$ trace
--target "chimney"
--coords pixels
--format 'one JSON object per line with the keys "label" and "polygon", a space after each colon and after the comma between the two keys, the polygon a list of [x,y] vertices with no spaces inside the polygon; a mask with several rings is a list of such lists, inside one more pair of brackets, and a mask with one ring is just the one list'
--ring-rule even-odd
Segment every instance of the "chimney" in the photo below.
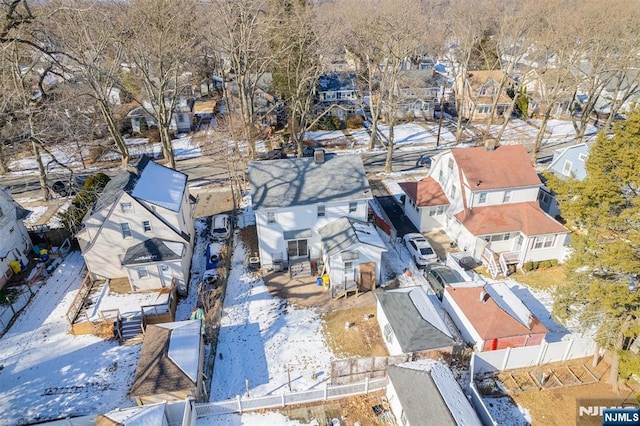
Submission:
{"label": "chimney", "polygon": [[323,148],[315,148],[314,151],[314,160],[315,164],[320,164],[324,163],[325,159],[325,152]]}

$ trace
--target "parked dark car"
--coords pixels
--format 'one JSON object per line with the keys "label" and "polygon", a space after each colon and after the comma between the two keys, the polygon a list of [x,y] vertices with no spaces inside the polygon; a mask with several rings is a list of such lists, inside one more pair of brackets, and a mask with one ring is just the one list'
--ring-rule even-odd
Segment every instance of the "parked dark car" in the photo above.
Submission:
{"label": "parked dark car", "polygon": [[275,149],[259,156],[260,161],[261,160],[267,160],[282,159],[286,159],[287,155],[285,151],[281,149]]}
{"label": "parked dark car", "polygon": [[430,168],[432,163],[432,159],[430,155],[426,154],[420,157],[417,163],[417,166],[428,168]]}
{"label": "parked dark car", "polygon": [[86,177],[82,176],[75,176],[72,181],[66,180],[57,180],[51,185],[51,189],[57,194],[63,197],[71,196],[76,195],[79,190],[83,187]]}
{"label": "parked dark car", "polygon": [[303,157],[313,157],[314,155],[314,148],[312,147],[305,147],[302,153]]}
{"label": "parked dark car", "polygon": [[448,285],[464,281],[461,275],[456,271],[442,264],[429,264],[423,271],[424,276],[427,281],[440,300],[442,300],[445,286]]}

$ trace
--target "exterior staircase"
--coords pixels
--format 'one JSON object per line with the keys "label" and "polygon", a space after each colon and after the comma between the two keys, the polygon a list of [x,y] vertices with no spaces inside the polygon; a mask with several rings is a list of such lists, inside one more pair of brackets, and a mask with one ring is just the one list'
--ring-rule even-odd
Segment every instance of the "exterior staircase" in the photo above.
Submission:
{"label": "exterior staircase", "polygon": [[312,269],[310,260],[306,259],[291,261],[289,267],[290,274],[290,278],[297,278],[312,277]]}
{"label": "exterior staircase", "polygon": [[131,315],[133,316],[123,317],[118,323],[119,335],[118,335],[121,345],[129,345],[142,343],[144,336],[144,327],[142,319],[139,315]]}

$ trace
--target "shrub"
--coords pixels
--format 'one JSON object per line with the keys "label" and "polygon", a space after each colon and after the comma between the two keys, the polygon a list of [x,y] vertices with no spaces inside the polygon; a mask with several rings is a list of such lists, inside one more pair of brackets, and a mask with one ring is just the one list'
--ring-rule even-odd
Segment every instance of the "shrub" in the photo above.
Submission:
{"label": "shrub", "polygon": [[317,128],[320,130],[328,131],[339,130],[343,128],[343,124],[339,117],[332,116],[324,116],[318,121]]}
{"label": "shrub", "polygon": [[351,115],[346,118],[346,128],[351,129],[357,129],[363,127],[363,123],[364,121],[362,116],[358,115]]}

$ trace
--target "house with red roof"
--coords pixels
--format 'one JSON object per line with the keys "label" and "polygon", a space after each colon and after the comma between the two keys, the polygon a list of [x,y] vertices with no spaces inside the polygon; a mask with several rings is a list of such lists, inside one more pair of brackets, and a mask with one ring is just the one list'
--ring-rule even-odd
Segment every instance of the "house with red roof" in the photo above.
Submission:
{"label": "house with red roof", "polygon": [[417,182],[405,182],[400,185],[405,193],[404,208],[405,213],[421,232],[442,229],[457,242],[460,249],[483,261],[494,276],[501,274],[507,275],[511,267],[521,267],[528,261],[563,260],[564,246],[569,230],[541,209],[538,202],[538,196],[542,183],[532,165],[526,149],[520,144],[489,149],[482,147],[453,149],[434,156],[432,166],[427,177]]}
{"label": "house with red roof", "polygon": [[480,352],[508,348],[538,345],[542,343],[548,330],[510,289],[505,283],[494,283],[481,286],[450,286],[445,288],[442,306],[457,326],[466,342],[474,345],[475,350]]}

